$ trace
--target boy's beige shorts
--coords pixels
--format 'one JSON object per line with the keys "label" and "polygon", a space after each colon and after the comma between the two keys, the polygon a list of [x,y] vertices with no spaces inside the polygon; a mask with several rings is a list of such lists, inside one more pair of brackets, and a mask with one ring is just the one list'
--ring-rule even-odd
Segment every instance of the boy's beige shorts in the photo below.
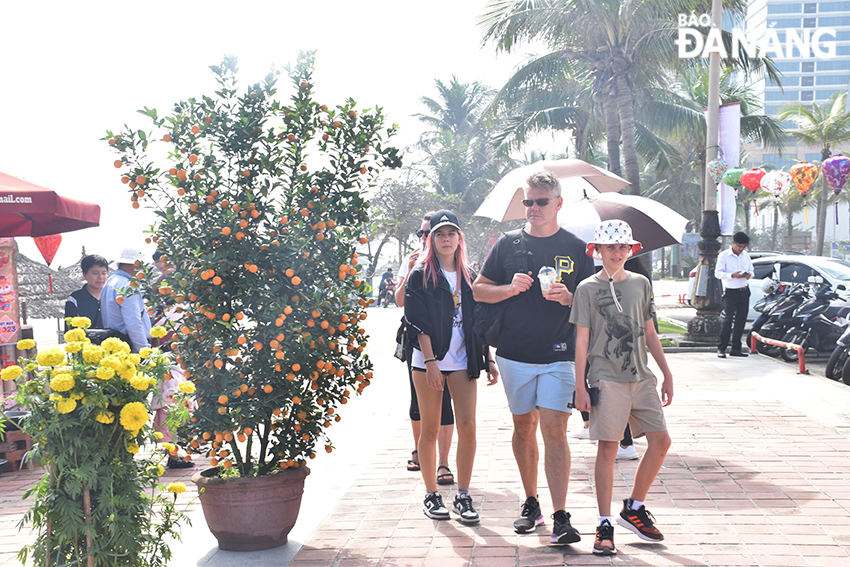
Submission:
{"label": "boy's beige shorts", "polygon": [[601,380],[594,385],[599,387],[598,404],[590,409],[589,436],[591,440],[621,441],[627,423],[631,424],[631,432],[634,439],[643,436],[647,433],[667,431],[667,429],[660,398],[657,389],[657,378],[653,378],[637,382],[615,382]]}

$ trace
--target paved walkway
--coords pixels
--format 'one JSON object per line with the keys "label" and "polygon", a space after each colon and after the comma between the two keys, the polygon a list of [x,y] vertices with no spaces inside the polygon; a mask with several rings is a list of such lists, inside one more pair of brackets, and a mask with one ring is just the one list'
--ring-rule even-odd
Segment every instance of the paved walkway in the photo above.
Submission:
{"label": "paved walkway", "polygon": [[[541,501],[548,521],[534,534],[517,536],[511,526],[524,499],[510,447],[511,423],[501,386],[479,388],[478,451],[471,492],[483,519],[478,527],[466,527],[454,520],[436,523],[420,512],[424,489],[420,475],[405,470],[412,442],[406,416],[407,388],[400,364],[389,356],[389,344],[373,354],[379,379],[353,406],[348,426],[331,432],[338,450],[313,462],[300,518],[286,546],[265,552],[239,553],[218,551],[197,507],[191,509],[194,526],[184,532],[183,544],[175,544],[173,565],[332,567],[378,566],[532,566],[569,565],[850,566],[850,387],[815,376],[800,376],[783,364],[763,357],[719,360],[711,353],[668,354],[676,383],[674,402],[666,414],[674,444],[647,502],[666,538],[662,545],[647,543],[617,526],[614,538],[620,554],[610,559],[590,554],[596,515],[592,478],[595,448],[590,442],[571,440],[573,459],[568,509],[583,538],[580,544],[559,548],[548,545],[551,508],[548,495],[541,485]],[[25,472],[0,475],[0,566],[15,565],[14,554],[31,536],[14,528],[26,508],[19,495],[36,478]],[[618,462],[615,480],[614,503],[626,497],[638,462]],[[393,334],[399,310],[374,312],[375,335]],[[186,474],[168,472],[170,482]],[[453,488],[442,491],[447,501],[453,494]],[[378,336],[369,345],[384,344]],[[638,439],[638,452],[646,446]]]}

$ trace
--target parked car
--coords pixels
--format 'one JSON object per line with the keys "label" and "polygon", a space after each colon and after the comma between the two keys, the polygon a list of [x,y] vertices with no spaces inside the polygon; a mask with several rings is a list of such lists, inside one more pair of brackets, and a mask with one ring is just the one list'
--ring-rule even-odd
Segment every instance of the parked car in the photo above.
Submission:
{"label": "parked car", "polygon": [[[691,300],[693,296],[697,272],[697,267],[694,267],[689,274],[688,291],[687,289],[686,300],[688,304],[691,304]],[[762,251],[753,251],[748,253],[750,257],[753,261],[766,256],[773,256],[784,255],[780,252]],[[752,306],[756,301],[751,301]]]}

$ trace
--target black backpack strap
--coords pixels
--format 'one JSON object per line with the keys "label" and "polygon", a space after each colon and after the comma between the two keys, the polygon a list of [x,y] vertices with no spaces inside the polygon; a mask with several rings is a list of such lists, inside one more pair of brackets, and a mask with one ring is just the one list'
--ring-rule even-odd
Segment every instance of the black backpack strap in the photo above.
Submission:
{"label": "black backpack strap", "polygon": [[527,249],[525,240],[521,229],[507,232],[505,234],[511,244],[514,252],[513,256],[516,268],[514,273],[527,273],[529,270],[529,257],[532,254]]}

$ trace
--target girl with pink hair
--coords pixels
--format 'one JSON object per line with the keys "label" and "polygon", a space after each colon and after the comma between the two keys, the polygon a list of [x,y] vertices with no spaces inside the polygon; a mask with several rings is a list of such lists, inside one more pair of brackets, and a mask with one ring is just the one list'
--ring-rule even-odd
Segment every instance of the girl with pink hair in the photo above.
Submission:
{"label": "girl with pink hair", "polygon": [[451,393],[458,437],[457,448],[458,491],[453,500],[453,510],[463,524],[477,524],[480,516],[474,508],[469,490],[476,448],[476,424],[477,378],[482,370],[487,370],[489,386],[497,383],[498,373],[487,349],[473,332],[475,303],[471,288],[475,275],[467,266],[464,239],[456,215],[445,209],[433,214],[430,221],[430,233],[420,262],[411,272],[407,280],[404,303],[409,339],[413,341],[412,370],[421,416],[421,430],[418,446],[421,471],[427,492],[422,510],[429,518],[441,520],[449,519],[450,515],[437,488],[435,469],[437,464],[436,447],[440,424],[443,388],[448,387]]}

